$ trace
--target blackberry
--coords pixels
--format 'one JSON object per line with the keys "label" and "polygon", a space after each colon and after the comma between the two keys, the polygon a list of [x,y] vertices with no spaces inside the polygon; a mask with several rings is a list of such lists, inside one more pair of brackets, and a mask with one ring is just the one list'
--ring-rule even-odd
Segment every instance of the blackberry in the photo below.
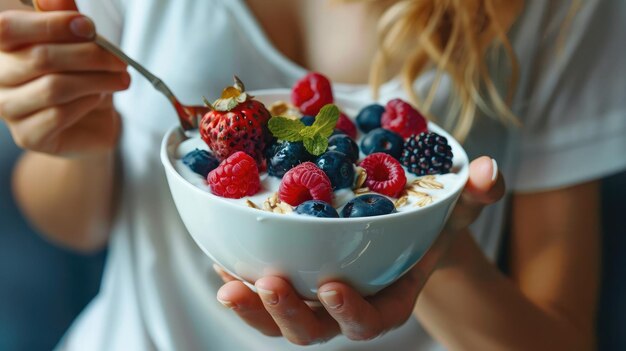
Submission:
{"label": "blackberry", "polygon": [[434,174],[448,174],[452,166],[452,162],[453,154],[446,138],[433,132],[424,132],[417,135],[413,135],[405,142],[404,147],[400,161],[410,172],[419,176]]}

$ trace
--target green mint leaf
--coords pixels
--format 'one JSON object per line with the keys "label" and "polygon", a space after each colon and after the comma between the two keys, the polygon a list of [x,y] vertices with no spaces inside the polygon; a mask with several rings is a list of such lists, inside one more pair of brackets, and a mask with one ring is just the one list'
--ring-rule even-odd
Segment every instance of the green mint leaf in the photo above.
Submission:
{"label": "green mint leaf", "polygon": [[272,134],[277,138],[281,140],[293,142],[302,141],[307,151],[313,155],[318,156],[324,153],[328,147],[328,139],[332,134],[339,118],[340,113],[338,108],[334,105],[330,104],[323,107],[318,114],[312,126],[306,126],[299,120],[293,120],[283,117],[274,117],[269,120],[268,127]]}
{"label": "green mint leaf", "polygon": [[303,139],[310,138],[314,138],[316,134],[316,129],[312,126],[307,126],[301,130],[300,131],[299,133],[300,135]]}
{"label": "green mint leaf", "polygon": [[294,142],[303,140],[303,138],[300,134],[300,131],[306,127],[300,120],[294,120],[283,117],[277,117],[279,116],[270,118],[268,123],[268,127],[273,136],[280,140]]}
{"label": "green mint leaf", "polygon": [[321,109],[316,117],[313,125],[312,126],[315,130],[315,134],[318,134],[328,139],[331,136],[338,121],[340,114],[339,110],[337,106],[332,104],[328,104]]}
{"label": "green mint leaf", "polygon": [[310,138],[308,137],[304,138],[303,143],[307,151],[311,154],[315,156],[319,156],[323,154],[327,150],[328,146],[328,138],[323,136],[317,133],[314,137]]}

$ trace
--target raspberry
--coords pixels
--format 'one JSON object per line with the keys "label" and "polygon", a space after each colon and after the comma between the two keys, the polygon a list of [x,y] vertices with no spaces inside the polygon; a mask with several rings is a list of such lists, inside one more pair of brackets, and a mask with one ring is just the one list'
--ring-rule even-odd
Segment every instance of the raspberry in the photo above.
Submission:
{"label": "raspberry", "polygon": [[330,180],[323,171],[310,162],[305,162],[289,170],[284,176],[279,189],[279,196],[280,200],[293,206],[297,206],[306,201],[313,200],[318,200],[331,203],[332,199],[332,188]]}
{"label": "raspberry", "polygon": [[293,104],[297,106],[304,115],[316,116],[321,108],[326,105],[333,103],[334,99],[330,82],[326,77],[318,73],[309,73],[297,82],[292,89],[292,94],[291,96]]}
{"label": "raspberry", "polygon": [[386,104],[385,111],[381,118],[381,124],[383,128],[393,131],[399,134],[404,138],[427,131],[427,122],[423,115],[406,102],[400,99],[393,99]]}
{"label": "raspberry", "polygon": [[251,196],[257,193],[261,188],[259,173],[256,162],[253,158],[244,152],[240,151],[235,153],[222,162],[217,168],[209,173],[207,180],[214,194],[223,197],[237,199],[246,196]]}
{"label": "raspberry", "polygon": [[337,123],[335,127],[337,129],[344,133],[354,140],[356,140],[357,135],[357,131],[356,126],[344,113],[341,113]]}
{"label": "raspberry", "polygon": [[359,165],[366,170],[367,176],[365,185],[372,190],[381,194],[396,198],[403,190],[407,181],[404,170],[399,162],[391,156],[385,153],[373,153],[365,158]]}
{"label": "raspberry", "polygon": [[402,164],[407,167],[410,172],[420,176],[432,174],[443,174],[448,173],[452,165],[453,154],[446,138],[430,131],[429,133],[422,133],[417,136],[413,135],[405,142],[404,149],[401,159]]}

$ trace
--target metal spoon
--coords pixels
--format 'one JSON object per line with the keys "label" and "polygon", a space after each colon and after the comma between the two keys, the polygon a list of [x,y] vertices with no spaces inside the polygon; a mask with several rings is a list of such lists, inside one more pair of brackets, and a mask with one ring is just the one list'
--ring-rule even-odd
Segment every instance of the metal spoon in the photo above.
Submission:
{"label": "metal spoon", "polygon": [[[174,107],[177,113],[182,129],[186,131],[197,128],[199,121],[203,115],[210,111],[210,108],[206,106],[195,106],[183,105],[176,97],[164,82],[145,68],[140,64],[128,56],[118,47],[100,35],[96,35],[95,41],[98,45],[105,49],[121,60],[134,68],[149,81],[153,85],[155,89],[165,95]],[[37,2],[32,0],[20,0],[22,4],[29,6],[39,11],[41,11],[37,5]]]}

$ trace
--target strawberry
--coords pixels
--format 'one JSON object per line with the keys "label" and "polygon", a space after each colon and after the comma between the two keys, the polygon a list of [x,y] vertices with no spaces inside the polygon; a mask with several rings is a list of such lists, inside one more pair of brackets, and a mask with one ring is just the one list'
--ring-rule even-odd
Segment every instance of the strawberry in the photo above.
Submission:
{"label": "strawberry", "polygon": [[211,109],[202,119],[199,127],[201,136],[217,158],[222,161],[238,151],[242,151],[253,157],[260,168],[264,170],[264,151],[271,137],[267,127],[267,122],[271,117],[270,113],[263,104],[246,93],[243,83],[236,76],[234,86],[224,89],[220,98],[212,104],[205,102]]}

